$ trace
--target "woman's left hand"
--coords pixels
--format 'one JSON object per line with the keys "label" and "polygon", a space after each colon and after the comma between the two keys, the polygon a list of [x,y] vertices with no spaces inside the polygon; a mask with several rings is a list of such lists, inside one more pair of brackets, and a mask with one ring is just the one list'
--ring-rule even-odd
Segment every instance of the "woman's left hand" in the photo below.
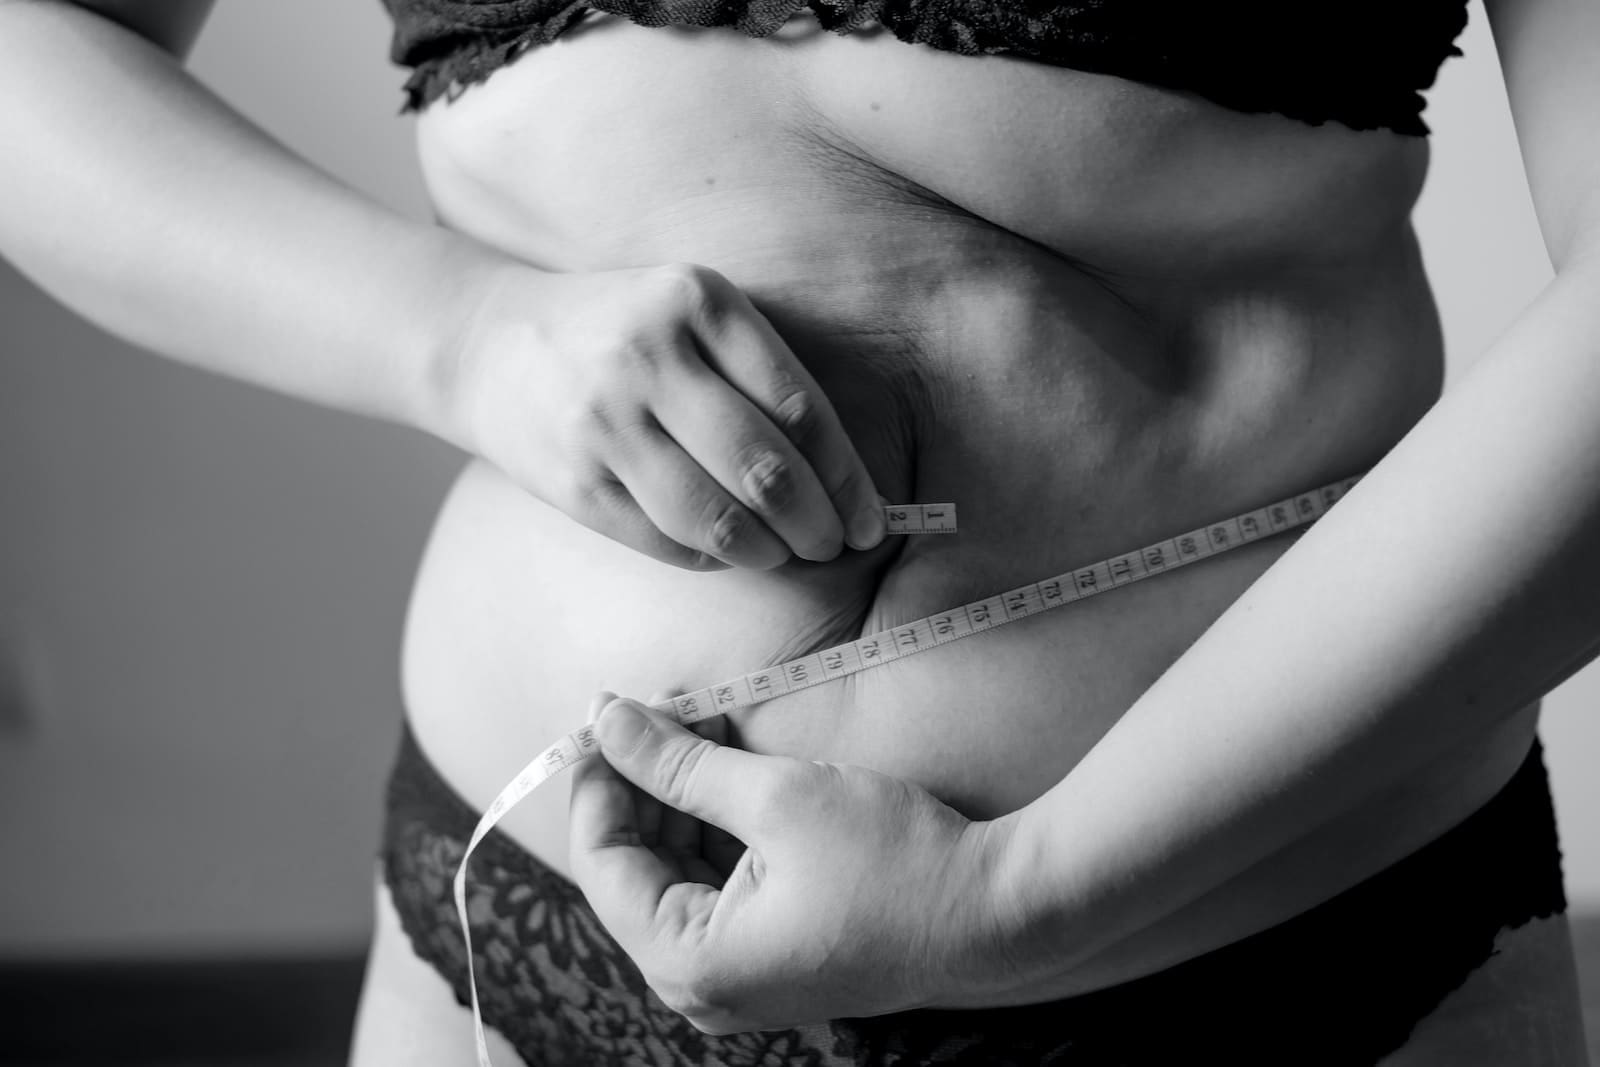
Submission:
{"label": "woman's left hand", "polygon": [[[998,964],[1002,952],[995,823],[974,823],[914,785],[864,768],[759,755],[717,745],[635,701],[612,700],[596,723],[605,758],[585,761],[574,770],[571,812],[571,870],[596,913],[663,1001],[704,1032],[720,1034],[787,1027],[839,1017],[857,1017],[959,1001],[961,988]],[[707,858],[685,815],[733,835],[746,847],[724,879],[718,872],[714,846]]]}

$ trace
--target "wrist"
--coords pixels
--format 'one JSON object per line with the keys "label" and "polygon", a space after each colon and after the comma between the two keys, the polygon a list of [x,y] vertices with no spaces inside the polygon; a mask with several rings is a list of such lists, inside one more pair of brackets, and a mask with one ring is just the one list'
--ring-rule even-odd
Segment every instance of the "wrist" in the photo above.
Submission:
{"label": "wrist", "polygon": [[982,903],[974,927],[979,932],[954,971],[959,985],[947,1005],[974,1008],[1032,1004],[1086,992],[1075,972],[1105,946],[1100,918],[1083,895],[1086,888],[1081,879],[1068,877],[1061,861],[1062,831],[1042,799],[990,822],[973,824],[982,883],[972,896]]}
{"label": "wrist", "polygon": [[427,296],[421,322],[412,323],[411,340],[415,342],[411,373],[400,376],[410,383],[399,419],[471,454],[481,453],[476,437],[474,353],[481,347],[478,342],[497,296],[510,276],[527,274],[533,269],[459,235],[440,229],[433,252],[427,256]]}
{"label": "wrist", "polygon": [[1050,998],[1028,993],[1070,963],[1070,954],[1059,937],[1058,909],[1052,907],[1034,821],[1027,807],[991,821],[972,824],[969,831],[972,852],[970,868],[976,872],[976,885],[964,890],[974,909],[960,928],[968,932],[964,943],[956,947],[956,960],[947,969],[948,988],[939,991],[941,1006],[982,1007],[1025,1003]]}

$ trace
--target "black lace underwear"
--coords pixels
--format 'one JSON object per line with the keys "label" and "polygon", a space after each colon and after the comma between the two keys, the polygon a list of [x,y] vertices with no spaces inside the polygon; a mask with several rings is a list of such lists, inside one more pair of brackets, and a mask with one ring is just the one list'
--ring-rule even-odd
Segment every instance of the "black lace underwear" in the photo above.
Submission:
{"label": "black lace underwear", "polygon": [[1194,92],[1226,107],[1247,112],[1271,111],[1315,124],[1334,120],[1356,129],[1387,128],[1410,136],[1426,134],[1420,90],[1430,87],[1466,21],[1466,0],[1342,0],[1337,4],[1274,0],[1204,3],[1194,0],[625,0],[382,0],[395,21],[391,59],[414,70],[405,87],[412,110],[484,79],[535,45],[549,43],[594,11],[617,15],[643,26],[726,26],[752,37],[768,37],[807,7],[822,27],[843,34],[879,25],[901,40],[965,55],[1000,54]]}
{"label": "black lace underwear", "polygon": [[[1485,806],[1434,842],[1356,887],[1272,929],[1147,978],[1072,999],[1016,1008],[969,1011],[926,1010],[783,1031],[716,1037],[704,1035],[662,1004],[599,922],[576,886],[495,829],[474,854],[468,896],[483,1019],[507,1038],[530,1067],[843,1067],[923,1067],[938,1064],[1087,1067],[1188,1063],[1369,1065],[1404,1043],[1412,1027],[1491,954],[1497,932],[1566,910],[1558,842],[1541,750],[1536,743],[1510,782]],[[460,1004],[469,1003],[465,952],[451,898],[451,879],[479,815],[443,780],[406,730],[390,783],[382,856],[386,883],[413,949],[450,983]]]}

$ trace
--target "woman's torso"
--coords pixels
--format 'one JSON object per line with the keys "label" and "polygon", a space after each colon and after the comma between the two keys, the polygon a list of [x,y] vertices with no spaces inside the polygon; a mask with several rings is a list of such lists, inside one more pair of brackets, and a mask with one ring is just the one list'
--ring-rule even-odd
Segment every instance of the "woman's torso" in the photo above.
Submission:
{"label": "woman's torso", "polygon": [[[1436,317],[1408,218],[1427,164],[1425,140],[1232,112],[1183,94],[1024,61],[953,56],[869,33],[837,38],[798,21],[764,42],[726,31],[647,29],[600,17],[421,118],[423,167],[443,221],[550,271],[586,271],[687,261],[718,269],[746,292],[821,382],[887,498],[958,503],[959,536],[902,539],[884,550],[766,572],[680,572],[618,546],[532,498],[480,463],[466,472],[442,514],[416,589],[403,666],[408,711],[421,744],[466,797],[481,807],[542,746],[581,722],[590,695],[603,688],[643,698],[666,688],[690,689],[1001,591],[1362,470],[1377,460],[1437,397],[1443,360]],[[1286,547],[1279,540],[738,714],[736,742],[753,750],[869,765],[913,780],[974,818],[1018,808],[1062,778],[1152,680]],[[1526,746],[1531,715],[1509,730],[1474,740],[1363,815],[1390,836],[1328,851],[1320,877],[1334,890],[1375,853],[1395,858],[1469,812],[1511,773]],[[565,870],[565,788],[540,791],[501,824],[548,863]]]}

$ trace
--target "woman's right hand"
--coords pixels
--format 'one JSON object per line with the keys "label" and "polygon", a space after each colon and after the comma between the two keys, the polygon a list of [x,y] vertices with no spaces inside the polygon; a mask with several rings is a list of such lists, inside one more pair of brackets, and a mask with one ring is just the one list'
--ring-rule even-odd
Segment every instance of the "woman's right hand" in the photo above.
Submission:
{"label": "woman's right hand", "polygon": [[865,550],[883,539],[882,511],[871,477],[815,380],[746,296],[723,276],[703,266],[673,265],[592,273],[551,274],[530,270],[500,270],[480,299],[459,343],[455,371],[457,441],[494,464],[525,489],[592,529],[663,562],[691,569],[774,568],[794,556],[819,562],[835,558],[843,543]]}

